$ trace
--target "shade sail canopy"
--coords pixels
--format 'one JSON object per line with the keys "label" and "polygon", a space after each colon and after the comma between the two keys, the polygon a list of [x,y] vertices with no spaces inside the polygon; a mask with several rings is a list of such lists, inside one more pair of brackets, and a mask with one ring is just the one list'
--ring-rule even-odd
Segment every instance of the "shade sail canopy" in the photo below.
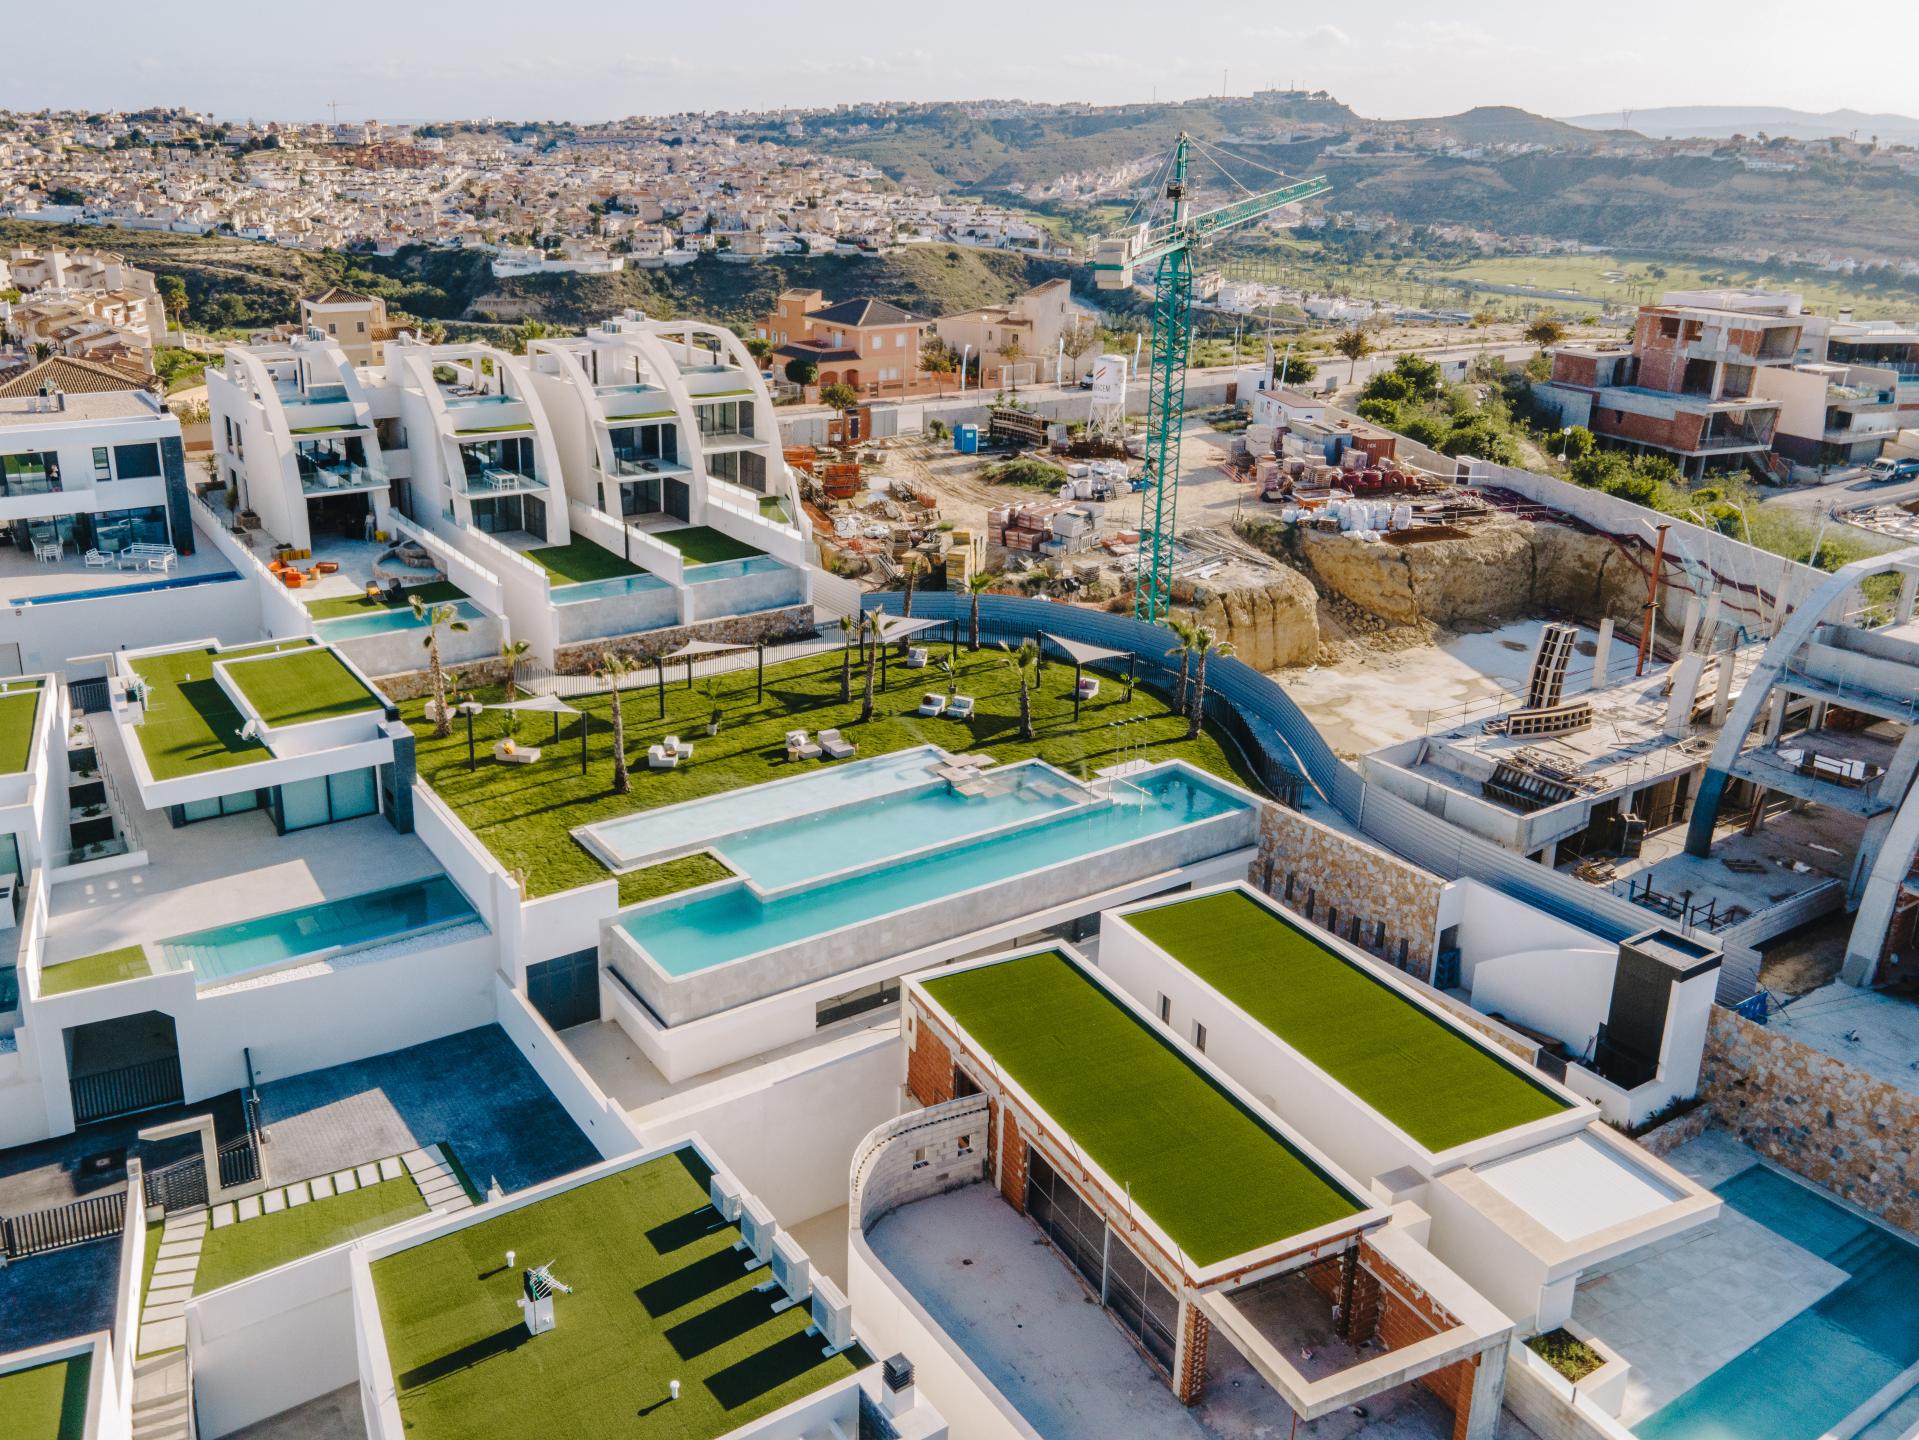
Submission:
{"label": "shade sail canopy", "polygon": [[1042,639],[1051,643],[1067,654],[1076,664],[1085,665],[1104,659],[1129,658],[1133,652],[1127,650],[1104,647],[1080,641],[1070,640],[1048,632],[1041,632]]}

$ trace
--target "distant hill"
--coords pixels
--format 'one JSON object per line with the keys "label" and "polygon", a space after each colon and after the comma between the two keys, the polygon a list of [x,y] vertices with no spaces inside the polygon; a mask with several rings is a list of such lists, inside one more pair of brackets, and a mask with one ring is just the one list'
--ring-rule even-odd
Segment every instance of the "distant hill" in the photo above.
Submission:
{"label": "distant hill", "polygon": [[1557,146],[1592,144],[1617,136],[1636,138],[1631,131],[1607,130],[1549,118],[1511,106],[1479,106],[1457,115],[1401,121],[1414,128],[1435,130],[1462,144],[1539,144]]}
{"label": "distant hill", "polygon": [[[1798,139],[1819,139],[1856,134],[1861,140],[1876,135],[1882,144],[1919,144],[1919,118],[1896,114],[1875,114],[1846,109],[1821,114],[1784,107],[1762,106],[1672,106],[1626,112],[1631,129],[1653,138],[1728,138],[1734,134],[1780,136]],[[1568,117],[1566,124],[1591,130],[1618,126],[1624,117],[1617,113]]]}

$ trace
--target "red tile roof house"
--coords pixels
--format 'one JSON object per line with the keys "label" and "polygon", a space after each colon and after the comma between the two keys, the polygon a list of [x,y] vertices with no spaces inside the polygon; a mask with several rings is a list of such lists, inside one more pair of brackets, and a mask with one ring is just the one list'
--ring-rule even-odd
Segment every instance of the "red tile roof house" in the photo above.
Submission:
{"label": "red tile roof house", "polygon": [[907,389],[920,379],[920,340],[923,322],[889,302],[868,298],[826,304],[821,290],[782,291],[774,309],[757,327],[757,335],[771,343],[774,372],[783,378],[787,363],[804,359],[817,367],[816,385],[846,383],[868,394]]}

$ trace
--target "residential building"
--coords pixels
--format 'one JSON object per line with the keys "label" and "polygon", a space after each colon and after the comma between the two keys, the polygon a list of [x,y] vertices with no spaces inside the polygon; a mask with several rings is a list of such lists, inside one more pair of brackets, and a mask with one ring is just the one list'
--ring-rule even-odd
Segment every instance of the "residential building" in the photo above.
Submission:
{"label": "residential building", "polygon": [[[935,319],[931,328],[955,357],[970,351],[982,367],[977,372],[983,385],[1001,388],[1014,381],[1072,383],[1091,373],[1097,355],[1093,343],[1096,332],[1091,313],[1073,301],[1070,281],[1062,278],[1045,282],[1004,305],[988,306]],[[1068,355],[1065,351],[1075,345],[1079,353]]]}
{"label": "residential building", "polygon": [[820,290],[790,290],[780,293],[774,310],[757,328],[758,336],[772,344],[775,366],[803,360],[817,367],[817,384],[844,383],[869,392],[912,382],[920,374],[920,339],[923,323],[898,307],[877,299],[852,300],[829,304]]}
{"label": "residential building", "polygon": [[1803,465],[1843,467],[1870,464],[1902,427],[1899,374],[1892,369],[1830,362],[1807,362],[1758,370],[1754,393],[1780,405],[1774,444],[1775,452]]}
{"label": "residential building", "polygon": [[374,365],[383,362],[383,342],[391,336],[384,298],[364,295],[335,285],[314,296],[301,296],[299,302],[299,324],[303,331],[322,334],[340,349],[352,365]]}
{"label": "residential building", "polygon": [[1843,311],[1827,331],[1824,358],[1832,363],[1892,372],[1896,379],[1897,415],[1901,428],[1919,428],[1919,329],[1891,322],[1857,322]]}

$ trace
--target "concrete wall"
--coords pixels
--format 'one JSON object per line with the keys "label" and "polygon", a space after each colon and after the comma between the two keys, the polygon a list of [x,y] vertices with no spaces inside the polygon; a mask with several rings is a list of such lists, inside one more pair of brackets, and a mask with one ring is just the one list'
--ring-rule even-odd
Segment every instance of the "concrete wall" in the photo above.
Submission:
{"label": "concrete wall", "polygon": [[575,645],[588,640],[626,635],[678,625],[680,617],[679,593],[669,586],[647,588],[581,602],[555,604],[559,638],[563,645]]}
{"label": "concrete wall", "polygon": [[796,605],[804,601],[807,593],[805,572],[791,568],[750,573],[725,579],[689,584],[686,593],[688,619],[697,621],[742,615]]}
{"label": "concrete wall", "polygon": [[1919,1096],[1877,1079],[1838,1058],[1798,1042],[1782,1030],[1756,1024],[1725,1008],[1712,1011],[1701,1075],[1701,1092],[1712,1108],[1714,1122],[1763,1155],[1906,1230],[1919,1232]]}
{"label": "concrete wall", "polygon": [[1573,1386],[1522,1343],[1515,1343],[1509,1351],[1504,1405],[1542,1440],[1633,1440],[1633,1432],[1603,1410],[1598,1403],[1577,1392]]}
{"label": "concrete wall", "polygon": [[[641,1149],[640,1139],[622,1107],[606,1098],[520,989],[510,987],[503,976],[494,976],[499,1025],[542,1080],[544,1085],[605,1158],[611,1159]],[[722,1146],[721,1154],[732,1154]]]}
{"label": "concrete wall", "polygon": [[[345,657],[368,676],[379,677],[424,669],[428,663],[425,641],[429,632],[423,627],[401,629],[333,642]],[[506,634],[505,623],[501,617],[490,615],[467,620],[467,632],[455,632],[442,628],[440,639],[442,667],[451,667],[498,656]]]}
{"label": "concrete wall", "polygon": [[122,646],[135,649],[175,642],[184,637],[212,636],[228,644],[257,639],[262,633],[260,599],[256,590],[239,576],[192,585],[122,595],[0,606],[0,643],[14,642],[20,645],[23,674],[66,669],[70,660]]}
{"label": "concrete wall", "polygon": [[555,669],[562,674],[588,674],[599,665],[603,654],[610,650],[627,658],[649,664],[654,656],[670,652],[690,638],[747,645],[813,638],[815,621],[809,605],[650,631],[618,639],[613,643],[596,642],[570,645],[560,649]]}

